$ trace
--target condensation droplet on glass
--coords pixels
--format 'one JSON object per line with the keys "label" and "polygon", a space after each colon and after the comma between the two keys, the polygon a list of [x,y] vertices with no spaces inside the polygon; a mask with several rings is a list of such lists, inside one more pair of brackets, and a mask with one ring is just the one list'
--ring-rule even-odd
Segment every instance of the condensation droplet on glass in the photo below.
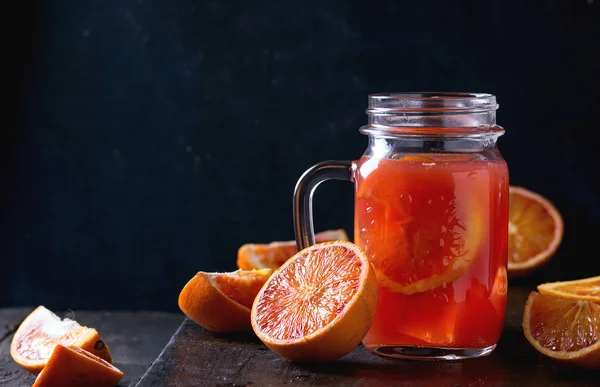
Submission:
{"label": "condensation droplet on glass", "polygon": [[368,239],[369,235],[368,229],[364,227],[360,229],[360,237],[365,245],[365,249],[369,241]]}

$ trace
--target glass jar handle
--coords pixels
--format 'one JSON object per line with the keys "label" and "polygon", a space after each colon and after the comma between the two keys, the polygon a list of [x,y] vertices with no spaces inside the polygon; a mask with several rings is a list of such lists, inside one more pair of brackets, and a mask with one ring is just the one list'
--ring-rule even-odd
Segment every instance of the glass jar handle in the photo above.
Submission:
{"label": "glass jar handle", "polygon": [[306,170],[297,182],[294,193],[293,212],[295,237],[298,251],[315,244],[313,220],[312,197],[317,186],[321,183],[327,180],[345,180],[352,181],[352,161],[345,161],[331,160],[321,162]]}

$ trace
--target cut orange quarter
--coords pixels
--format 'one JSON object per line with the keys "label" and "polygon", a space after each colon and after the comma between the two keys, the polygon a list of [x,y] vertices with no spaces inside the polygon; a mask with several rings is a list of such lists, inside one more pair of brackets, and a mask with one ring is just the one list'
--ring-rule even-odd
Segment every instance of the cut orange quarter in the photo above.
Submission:
{"label": "cut orange quarter", "polygon": [[123,376],[123,372],[104,360],[86,351],[74,346],[64,346],[58,343],[55,348],[50,357],[47,364],[38,376],[32,387],[114,387]]}
{"label": "cut orange quarter", "polygon": [[551,358],[572,363],[579,366],[591,368],[600,368],[600,305],[588,301],[564,299],[558,297],[542,295],[536,292],[531,292],[526,303],[523,318],[523,327],[525,336],[537,351]]}
{"label": "cut orange quarter", "polygon": [[192,320],[209,330],[217,332],[224,332],[247,331],[251,330],[250,315],[250,309],[255,297],[264,283],[272,273],[272,269],[262,269],[260,270],[239,270],[228,273],[216,273],[198,272],[184,287],[179,295],[178,304],[183,313]]}
{"label": "cut orange quarter", "polygon": [[537,288],[541,295],[550,295],[568,299],[588,301],[600,303],[600,276],[570,281],[564,281],[547,283],[539,285]]}
{"label": "cut orange quarter", "polygon": [[377,301],[377,284],[375,274],[365,254],[358,246],[346,241],[336,241],[316,244],[297,253],[274,273],[265,284],[254,301],[251,320],[253,329],[261,341],[274,352],[285,358],[295,361],[328,361],[341,357],[353,350],[360,342],[371,325]]}
{"label": "cut orange quarter", "polygon": [[521,187],[511,186],[509,198],[509,221],[508,244],[508,273],[510,277],[524,276],[541,267],[550,260],[558,248],[562,240],[564,227],[562,217],[554,205],[547,199],[536,193]]}
{"label": "cut orange quarter", "polygon": [[[296,245],[296,241],[276,241],[268,244],[246,244],[240,247],[238,254],[237,264],[239,268],[246,270],[268,268],[275,269],[279,267],[298,251]],[[337,230],[327,230],[315,234],[315,243],[339,240],[347,241],[348,237],[346,233],[342,228]]]}
{"label": "cut orange quarter", "polygon": [[72,345],[85,350],[111,363],[112,359],[108,347],[102,340],[98,332],[94,329],[82,326],[75,321],[67,318],[63,320],[52,312],[43,306],[39,306],[31,313],[25,319],[20,325],[11,342],[10,353],[15,362],[33,374],[38,374],[46,365],[56,345]]}

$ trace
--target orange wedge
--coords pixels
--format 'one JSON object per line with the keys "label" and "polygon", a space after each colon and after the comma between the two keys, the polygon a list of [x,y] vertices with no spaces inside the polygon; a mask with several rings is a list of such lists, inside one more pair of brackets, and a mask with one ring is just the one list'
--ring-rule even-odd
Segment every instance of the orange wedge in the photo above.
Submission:
{"label": "orange wedge", "polygon": [[523,327],[525,336],[537,351],[551,358],[571,363],[580,366],[590,368],[600,368],[600,305],[588,301],[565,299],[557,297],[542,295],[536,292],[531,292],[526,302],[523,319]]}
{"label": "orange wedge", "polygon": [[[295,241],[276,241],[268,244],[246,244],[240,247],[238,254],[237,264],[239,268],[246,270],[268,268],[275,269],[279,267],[292,256],[298,252]],[[328,230],[315,234],[315,242],[318,243],[328,241],[342,240],[347,241],[348,237],[346,233],[342,228],[337,230]]]}
{"label": "orange wedge", "polygon": [[216,273],[198,272],[184,287],[180,293],[178,301],[179,307],[187,317],[209,330],[217,332],[224,332],[247,331],[251,330],[250,315],[250,309],[255,297],[264,283],[272,273],[272,269],[262,269],[260,270],[239,270],[228,273]]}
{"label": "orange wedge", "polygon": [[63,320],[42,305],[33,310],[20,325],[13,338],[10,349],[11,355],[15,362],[28,371],[37,375],[46,365],[57,344],[61,344],[66,346],[71,345],[85,350],[111,363],[112,359],[108,347],[103,341],[96,330],[82,326],[75,321],[67,318]]}
{"label": "orange wedge", "polygon": [[86,351],[74,346],[64,346],[58,343],[55,347],[49,359],[47,364],[38,376],[32,387],[112,387],[116,385],[123,376],[123,372],[102,359]]}
{"label": "orange wedge", "polygon": [[253,330],[262,342],[273,351],[283,357],[295,361],[324,361],[336,359],[352,351],[360,342],[371,325],[377,301],[377,284],[375,275],[367,258],[359,247],[348,241],[336,241],[316,244],[297,253],[277,270],[273,274],[261,289],[253,304],[251,318]]}
{"label": "orange wedge", "polygon": [[539,285],[537,288],[540,294],[546,295],[550,295],[568,299],[588,301],[600,303],[600,276],[570,281],[552,282]]}
{"label": "orange wedge", "polygon": [[511,186],[509,200],[508,269],[509,277],[525,276],[542,267],[550,260],[558,248],[562,240],[564,227],[562,217],[554,205],[547,199],[536,193],[521,187]]}

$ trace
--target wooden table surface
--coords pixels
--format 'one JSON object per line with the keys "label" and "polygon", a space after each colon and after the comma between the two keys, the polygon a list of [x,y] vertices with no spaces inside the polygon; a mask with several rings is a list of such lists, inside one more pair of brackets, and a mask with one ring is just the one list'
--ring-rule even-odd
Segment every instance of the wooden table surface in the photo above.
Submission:
{"label": "wooden table surface", "polygon": [[[372,355],[361,345],[348,355],[334,362],[314,364],[301,364],[290,362],[271,352],[251,334],[224,335],[210,332],[178,314],[140,312],[75,312],[75,319],[83,324],[97,328],[110,347],[115,363],[125,374],[119,386],[155,387],[206,386],[376,386],[512,387],[516,386],[539,387],[600,387],[600,371],[587,371],[566,367],[542,356],[533,349],[523,336],[521,322],[524,303],[531,288],[511,286],[504,330],[497,348],[490,356],[463,361],[423,362],[385,359]],[[35,378],[18,367],[11,359],[9,349],[13,329],[33,308],[14,309],[0,309],[0,387],[31,386]]]}
{"label": "wooden table surface", "polygon": [[509,289],[509,298],[504,331],[495,351],[487,357],[460,361],[426,362],[384,359],[371,354],[361,345],[348,355],[334,362],[314,364],[299,364],[287,361],[272,352],[259,342],[253,334],[235,335],[213,334],[187,319],[183,324],[156,361],[140,381],[137,387],[170,386],[266,386],[421,386],[474,387],[492,386],[497,387],[519,386],[536,387],[600,387],[600,371],[585,371],[566,367],[542,356],[527,342],[522,332],[521,323],[524,304],[530,289],[526,287]]}
{"label": "wooden table surface", "polygon": [[[73,312],[57,313],[62,317],[72,317],[81,324],[97,329],[109,347],[115,365],[125,373],[118,386],[123,387],[134,387],[159,354],[183,320],[185,315],[176,313],[140,312],[98,312],[77,311]],[[24,387],[33,385],[35,377],[22,369],[13,361],[10,355],[10,345],[15,327],[35,308],[5,308],[0,310],[0,387]]]}

